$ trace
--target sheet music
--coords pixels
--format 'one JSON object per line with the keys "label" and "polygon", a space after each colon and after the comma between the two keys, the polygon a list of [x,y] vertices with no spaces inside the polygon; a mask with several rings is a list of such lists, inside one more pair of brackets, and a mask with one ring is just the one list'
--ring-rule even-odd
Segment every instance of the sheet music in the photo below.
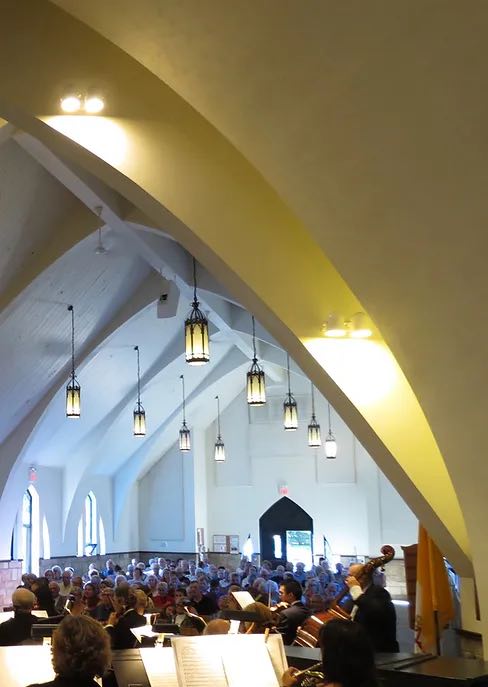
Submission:
{"label": "sheet music", "polygon": [[151,687],[178,687],[178,682],[176,674],[176,668],[173,650],[171,647],[165,648],[155,647],[157,648],[146,648],[140,649],[140,653]]}
{"label": "sheet music", "polygon": [[259,687],[279,687],[279,682],[272,663],[263,635],[250,635],[246,636],[229,636],[222,653],[222,660],[229,687],[249,687],[249,685],[259,685]]}
{"label": "sheet music", "polygon": [[280,684],[283,673],[288,669],[288,665],[283,639],[281,634],[270,634],[266,643],[267,650],[269,654],[275,673]]}
{"label": "sheet music", "polygon": [[22,687],[34,683],[40,683],[52,681],[55,676],[52,666],[51,659],[51,652],[50,647],[44,646],[11,646],[7,647],[0,647],[0,665],[1,687]]}
{"label": "sheet music", "polygon": [[238,591],[236,592],[232,592],[232,596],[235,598],[241,609],[243,609],[250,604],[254,603],[254,599],[250,593],[246,591]]}
{"label": "sheet music", "polygon": [[281,677],[286,667],[286,660],[281,636],[277,635],[265,643],[264,635],[219,635],[221,636],[175,637],[172,642],[175,656],[179,687],[248,687],[253,684],[262,687],[279,687]]}
{"label": "sheet music", "polygon": [[177,637],[172,640],[172,645],[175,653],[175,657],[179,687],[227,687],[227,681],[221,656],[221,642],[226,636],[203,636],[199,637]]}
{"label": "sheet music", "polygon": [[152,627],[148,625],[144,625],[146,626],[142,626],[131,628],[131,631],[140,643],[142,636],[149,637],[158,637],[159,633],[152,632]]}

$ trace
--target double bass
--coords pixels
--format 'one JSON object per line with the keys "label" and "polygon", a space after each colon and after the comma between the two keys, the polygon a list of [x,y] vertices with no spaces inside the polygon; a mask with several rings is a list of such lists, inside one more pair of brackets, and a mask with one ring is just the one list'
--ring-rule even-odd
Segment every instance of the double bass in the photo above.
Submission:
{"label": "double bass", "polygon": [[[296,639],[292,644],[305,647],[314,648],[318,645],[320,630],[323,625],[333,619],[351,620],[350,612],[354,603],[352,601],[349,609],[339,605],[342,600],[349,592],[349,588],[346,585],[337,596],[333,600],[329,608],[325,611],[317,613],[308,617],[302,626],[298,628]],[[381,556],[369,560],[364,566],[361,574],[358,580],[360,582],[371,575],[376,568],[384,566],[394,558],[395,552],[394,548],[389,545],[384,545],[381,549]]]}

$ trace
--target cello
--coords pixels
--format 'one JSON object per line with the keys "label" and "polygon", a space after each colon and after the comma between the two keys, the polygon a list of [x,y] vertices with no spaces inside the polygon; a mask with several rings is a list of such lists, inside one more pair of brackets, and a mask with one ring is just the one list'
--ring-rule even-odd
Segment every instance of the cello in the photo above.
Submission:
{"label": "cello", "polygon": [[[329,608],[325,611],[317,613],[308,617],[302,626],[298,628],[297,635],[293,643],[294,645],[312,648],[317,647],[319,639],[320,629],[324,624],[333,619],[351,620],[350,612],[354,604],[351,602],[349,610],[344,607],[339,605],[342,600],[349,593],[349,589],[346,585],[333,600]],[[370,576],[376,568],[384,566],[394,558],[395,552],[394,548],[389,545],[384,545],[381,549],[381,556],[369,560],[364,566],[358,580],[360,582]]]}

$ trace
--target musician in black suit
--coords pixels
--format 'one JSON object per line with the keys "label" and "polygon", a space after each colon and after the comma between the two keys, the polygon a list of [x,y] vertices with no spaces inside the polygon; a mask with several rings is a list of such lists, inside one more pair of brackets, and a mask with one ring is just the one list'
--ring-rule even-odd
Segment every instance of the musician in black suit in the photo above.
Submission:
{"label": "musician in black suit", "polygon": [[376,652],[399,652],[399,647],[396,637],[396,612],[389,592],[381,586],[372,584],[372,575],[363,575],[364,565],[354,564],[349,567],[349,574],[346,580],[352,598],[355,604],[352,613],[353,620],[361,624],[365,629],[373,645]]}
{"label": "musician in black suit", "polygon": [[279,589],[280,603],[289,605],[279,612],[278,621],[276,628],[283,636],[283,641],[285,645],[291,645],[296,638],[298,627],[301,626],[310,613],[301,601],[303,591],[300,583],[292,579],[288,579],[283,581]]}

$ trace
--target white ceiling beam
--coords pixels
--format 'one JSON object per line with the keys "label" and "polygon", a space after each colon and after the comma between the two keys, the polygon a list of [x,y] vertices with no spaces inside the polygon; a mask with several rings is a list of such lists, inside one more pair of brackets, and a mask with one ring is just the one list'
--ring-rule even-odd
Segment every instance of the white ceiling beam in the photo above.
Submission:
{"label": "white ceiling beam", "polygon": [[[84,203],[90,208],[102,207],[101,218],[113,229],[124,235],[133,247],[135,252],[156,270],[160,272],[166,277],[174,280],[183,296],[188,299],[189,305],[193,297],[192,274],[193,257],[178,244],[162,236],[159,242],[151,241],[151,234],[145,234],[123,219],[120,214],[121,204],[120,196],[100,184],[95,188],[92,181],[81,177],[80,173],[73,171],[73,167],[61,160],[43,144],[29,134],[18,132],[14,139],[39,163]],[[198,294],[201,307],[217,328],[227,335],[234,345],[250,360],[253,355],[253,351],[247,340],[233,330],[228,311],[224,312],[227,307],[221,296],[221,288],[202,265],[198,265],[198,283],[220,290],[215,294],[221,297],[210,301],[199,288]]]}
{"label": "white ceiling beam", "polygon": [[[69,362],[54,376],[48,389],[26,417],[13,429],[0,446],[0,521],[6,527],[12,528],[16,516],[17,508],[12,507],[12,503],[20,503],[22,492],[25,488],[25,479],[19,477],[24,466],[22,460],[25,449],[32,438],[36,427],[41,420],[51,401],[68,379]],[[122,307],[117,312],[109,323],[86,345],[81,348],[78,357],[78,365],[80,369],[89,360],[95,355],[98,348],[107,340],[123,325],[154,300],[156,275],[151,274],[138,288]]]}

